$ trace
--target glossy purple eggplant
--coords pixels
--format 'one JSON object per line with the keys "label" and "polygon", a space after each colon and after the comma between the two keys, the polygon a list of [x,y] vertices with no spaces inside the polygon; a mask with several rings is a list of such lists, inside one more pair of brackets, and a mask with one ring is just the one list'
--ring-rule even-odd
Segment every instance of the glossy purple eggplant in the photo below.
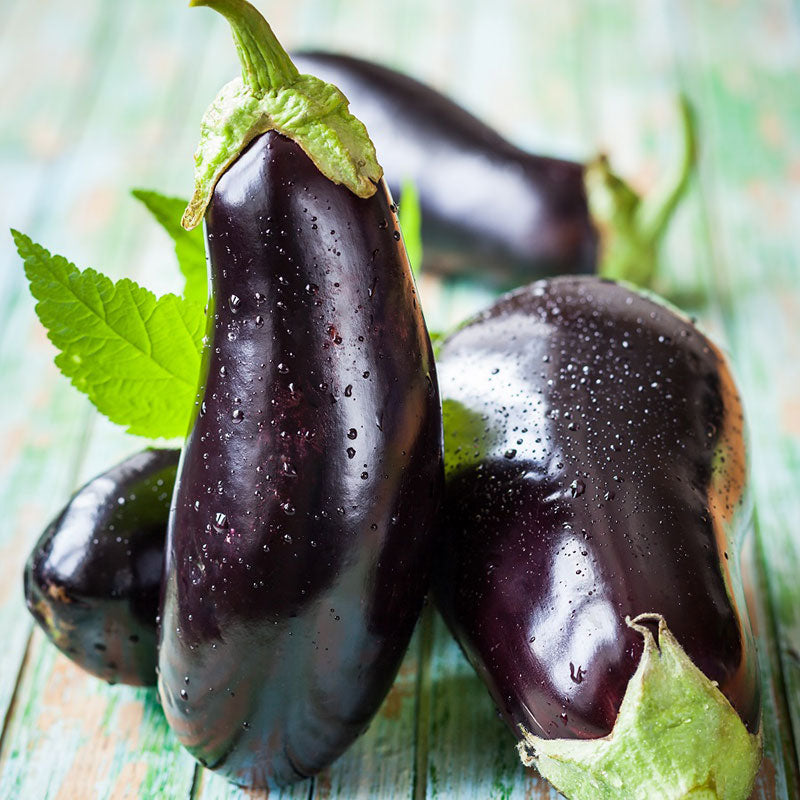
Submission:
{"label": "glossy purple eggplant", "polygon": [[446,473],[443,543],[434,581],[438,606],[516,737],[523,728],[544,739],[588,739],[611,733],[627,686],[643,653],[642,635],[626,623],[626,616],[659,613],[695,665],[719,686],[751,734],[759,727],[759,695],[755,652],[738,567],[737,514],[741,523],[745,469],[742,408],[725,360],[719,350],[686,319],[658,303],[617,284],[589,277],[544,280],[507,295],[446,340],[437,359],[444,412]]}
{"label": "glossy purple eggplant", "polygon": [[367,125],[394,196],[398,198],[403,182],[410,179],[420,196],[425,269],[445,276],[474,278],[501,288],[557,274],[599,274],[648,286],[655,276],[659,244],[671,216],[687,186],[695,154],[694,125],[687,102],[679,101],[683,141],[680,167],[662,192],[644,199],[611,170],[605,157],[598,157],[587,164],[530,153],[506,140],[500,133],[433,88],[402,73],[367,60],[326,52],[308,52],[295,55],[297,66],[336,84],[347,96],[354,113]]}
{"label": "glossy purple eggplant", "polygon": [[383,183],[367,200],[324,177],[297,144],[273,130],[257,138],[219,180],[205,219],[213,295],[198,410],[186,442],[170,521],[162,622],[159,689],[168,721],[184,745],[203,763],[246,786],[285,784],[313,774],[334,760],[367,725],[391,685],[418,616],[428,583],[433,527],[442,488],[441,417],[433,357],[390,197]]}
{"label": "glossy purple eggplant", "polygon": [[349,56],[322,52],[307,52],[294,56],[297,66],[337,85],[347,96],[354,113],[366,123],[394,197],[399,196],[403,180],[412,180],[417,190],[423,213],[424,268],[443,274],[479,274],[499,284],[568,272],[593,273],[597,261],[598,235],[590,215],[584,184],[584,164],[531,154],[520,149],[450,99],[417,80],[382,65]]}
{"label": "glossy purple eggplant", "polygon": [[156,652],[156,621],[168,515],[180,451],[171,449],[149,449],[133,455],[80,488],[44,532],[29,557],[24,573],[24,588],[27,607],[52,642],[83,669],[111,683],[146,685],[155,684]]}

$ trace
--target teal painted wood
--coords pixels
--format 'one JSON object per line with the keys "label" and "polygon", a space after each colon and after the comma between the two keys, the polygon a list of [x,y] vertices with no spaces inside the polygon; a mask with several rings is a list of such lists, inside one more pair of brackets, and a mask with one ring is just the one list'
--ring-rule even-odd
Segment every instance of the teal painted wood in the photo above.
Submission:
{"label": "teal painted wood", "polygon": [[[0,461],[0,495],[5,523],[0,530],[0,628],[3,632],[3,646],[0,650],[0,721],[5,720],[27,644],[31,623],[23,602],[21,580],[22,570],[30,547],[38,534],[58,507],[59,497],[65,495],[71,487],[72,473],[79,455],[86,418],[83,404],[52,375],[46,375],[40,370],[31,373],[20,369],[10,374],[4,369],[4,386],[13,387],[13,398],[6,389],[0,398],[0,451],[3,455]],[[49,365],[49,351],[42,360],[40,350],[27,346],[17,352],[18,360],[29,364],[43,361]],[[0,369],[8,367],[10,358],[0,358]],[[56,407],[48,409],[47,404],[53,399],[60,401]],[[62,453],[60,459],[52,459],[53,451]]]}
{"label": "teal painted wood", "polygon": [[309,800],[313,787],[313,780],[301,782],[284,790],[268,791],[256,791],[244,790],[233,786],[222,777],[198,766],[197,771],[195,790],[192,796],[193,800]]}
{"label": "teal painted wood", "polygon": [[[49,205],[49,193],[56,191],[60,163],[64,161],[65,148],[69,148],[93,99],[97,73],[92,73],[88,53],[96,50],[107,33],[108,19],[100,12],[101,2],[84,2],[77,9],[53,8],[53,28],[45,32],[39,30],[38,21],[44,13],[45,2],[30,3],[30,13],[13,14],[4,32],[6,41],[0,51],[0,64],[7,88],[4,99],[9,112],[8,123],[0,127],[0,163],[6,189],[0,197],[0,215],[4,229],[0,234],[0,302],[5,310],[12,307],[21,299],[16,280],[19,270],[13,243],[5,228],[12,225],[35,233]],[[8,313],[0,314],[0,333],[7,326]],[[12,42],[30,42],[30,47],[12,46]],[[99,67],[104,64],[102,53],[98,53]]]}
{"label": "teal painted wood", "polygon": [[[780,678],[793,727],[795,756],[800,752],[800,592],[796,576],[800,570],[800,539],[796,522],[800,517],[800,497],[796,488],[800,458],[800,370],[797,357],[800,350],[797,322],[800,305],[800,242],[797,236],[797,221],[800,217],[800,104],[794,91],[800,54],[800,31],[796,3],[776,1],[766,3],[740,2],[730,14],[712,20],[706,7],[682,3],[676,23],[682,29],[681,70],[684,83],[705,110],[707,136],[716,146],[705,153],[701,178],[710,235],[713,289],[742,390],[752,440],[752,482],[756,498],[757,544],[780,663],[772,669],[775,679]],[[792,747],[791,737],[784,740],[784,753]],[[699,55],[690,61],[686,58],[688,48]],[[712,36],[709,26],[713,21],[719,34]],[[794,793],[799,792],[796,772],[793,779]],[[735,37],[735,32],[746,30],[747,36]]]}
{"label": "teal painted wood", "polygon": [[88,676],[57,652],[37,630],[33,640],[31,656],[20,687],[18,702],[4,748],[2,772],[0,776],[0,796],[10,798],[158,798],[189,797],[194,771],[194,763],[170,734],[153,690],[108,686]]}
{"label": "teal painted wood", "polygon": [[[164,15],[135,13],[130,3],[125,14],[106,5],[84,4],[90,31],[95,17],[113,17],[113,33],[106,24],[102,48],[91,65],[103,78],[87,77],[89,86],[79,85],[71,93],[73,119],[63,125],[72,141],[55,165],[46,165],[47,183],[39,198],[41,216],[32,221],[34,235],[84,266],[92,262],[112,274],[127,274],[162,289],[179,287],[178,275],[167,247],[159,260],[139,260],[137,229],[147,217],[125,191],[135,173],[147,183],[164,174],[162,147],[172,140],[175,123],[186,140],[186,173],[190,173],[194,131],[183,133],[184,120],[169,113],[187,102],[184,83],[193,70],[189,55],[205,37],[179,38]],[[137,730],[120,723],[116,709],[130,689],[112,690],[80,672],[37,635],[30,648],[25,676],[17,691],[14,714],[7,727],[0,756],[0,796],[43,797],[90,796],[189,796],[195,765],[169,733],[151,692],[131,695],[124,716]],[[35,320],[18,259],[4,273],[5,330],[0,371],[16,392],[2,403],[14,402],[14,413],[4,413],[1,434],[10,465],[25,472],[4,486],[14,498],[46,500],[45,513],[25,505],[17,523],[0,535],[15,533],[15,556],[4,560],[0,572],[14,597],[0,606],[0,619],[9,645],[0,655],[0,701],[5,711],[32,623],[22,606],[21,571],[26,552],[48,519],[76,485],[145,443],[128,438],[105,422],[91,427],[95,443],[84,452],[92,412],[86,401],[58,377],[52,363],[52,352]],[[126,78],[132,62],[140,68],[139,106],[118,87],[137,88],[137,82]],[[21,454],[13,442],[21,436],[21,445],[49,446],[42,456]],[[158,240],[160,235],[147,220],[148,239]],[[172,53],[161,50],[170,37],[177,43]],[[40,687],[61,686],[55,697]],[[10,158],[14,156],[13,143],[1,151]],[[17,505],[10,501],[4,506],[13,516]],[[132,716],[131,708],[143,708],[147,713]],[[94,723],[101,718],[111,722],[98,727]],[[56,245],[59,234],[66,245]]]}

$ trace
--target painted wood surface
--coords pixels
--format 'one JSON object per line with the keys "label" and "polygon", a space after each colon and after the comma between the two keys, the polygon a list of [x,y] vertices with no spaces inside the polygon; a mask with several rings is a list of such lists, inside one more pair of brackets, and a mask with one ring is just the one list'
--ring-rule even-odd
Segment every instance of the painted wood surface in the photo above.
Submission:
{"label": "painted wood surface", "polygon": [[[743,391],[752,437],[756,527],[748,543],[749,594],[762,657],[766,759],[754,798],[797,798],[797,761],[800,733],[800,420],[800,95],[796,90],[800,56],[800,18],[792,0],[749,0],[533,3],[522,0],[373,3],[364,0],[265,0],[260,4],[286,45],[342,50],[384,61],[440,86],[521,144],[534,150],[581,159],[605,148],[617,168],[643,190],[653,190],[677,151],[673,97],[685,90],[698,110],[703,148],[699,177],[669,233],[660,288],[682,301],[729,351]],[[132,276],[160,293],[179,287],[170,244],[126,192],[141,185],[187,195],[199,117],[218,87],[237,71],[227,29],[209,12],[157,0],[0,0],[0,76],[4,88],[0,134],[0,224],[19,228],[81,265]],[[249,796],[197,767],[170,736],[152,691],[107,686],[81,673],[34,632],[22,602],[21,570],[28,551],[49,518],[83,481],[141,445],[98,416],[52,367],[52,349],[38,326],[10,237],[0,231],[0,491],[5,525],[0,526],[0,628],[6,635],[0,654],[0,798],[243,798]],[[427,610],[389,697],[371,727],[346,755],[319,777],[280,794],[280,798],[556,798],[556,793],[516,761],[512,742],[481,685],[434,612]],[[440,328],[487,302],[487,297],[465,287],[447,290],[424,277],[421,288],[429,322]]]}

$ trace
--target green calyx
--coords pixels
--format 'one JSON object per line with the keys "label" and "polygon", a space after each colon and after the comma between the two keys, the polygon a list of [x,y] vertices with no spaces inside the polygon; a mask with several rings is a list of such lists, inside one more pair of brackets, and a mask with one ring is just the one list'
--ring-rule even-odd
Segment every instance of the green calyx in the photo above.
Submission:
{"label": "green calyx", "polygon": [[[636,671],[630,680],[612,732],[604,738],[588,740],[541,739],[522,728],[524,739],[517,745],[524,765],[533,766],[570,800],[745,800],[749,797],[760,764],[762,749],[761,734],[751,735],[719,688],[695,666],[668,628],[662,615],[649,613],[625,621],[644,637],[644,651]],[[644,622],[658,622],[658,643],[650,630]]]}
{"label": "green calyx", "polygon": [[639,287],[651,286],[656,275],[658,260],[658,250],[669,222],[680,200],[687,190],[696,159],[696,131],[693,113],[687,99],[681,95],[678,103],[682,140],[681,153],[673,174],[665,183],[663,189],[653,197],[644,199],[626,182],[611,170],[607,158],[601,155],[587,165],[584,178],[590,212],[600,232],[600,255],[598,271],[602,277],[617,280],[626,280]]}
{"label": "green calyx", "polygon": [[191,0],[190,6],[207,6],[224,15],[229,21],[242,68],[242,76],[225,85],[203,117],[199,144],[195,156],[195,189],[181,223],[188,230],[194,228],[202,219],[219,178],[254,138],[270,130],[275,130],[294,140],[311,159],[322,173],[335,183],[343,184],[361,198],[373,195],[383,173],[364,125],[348,111],[348,101],[336,87],[310,75],[300,75],[266,21],[254,7],[244,0]]}

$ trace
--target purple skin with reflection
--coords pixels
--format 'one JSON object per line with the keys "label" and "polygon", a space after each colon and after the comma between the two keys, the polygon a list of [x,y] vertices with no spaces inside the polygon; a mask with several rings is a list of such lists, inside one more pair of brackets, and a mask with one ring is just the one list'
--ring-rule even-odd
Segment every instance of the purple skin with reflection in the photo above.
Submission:
{"label": "purple skin with reflection", "polygon": [[411,179],[420,197],[425,270],[456,276],[471,275],[503,287],[555,274],[593,273],[598,258],[598,234],[591,217],[584,185],[584,164],[532,154],[517,147],[456,103],[434,89],[402,73],[365,60],[328,52],[307,52],[293,55],[296,66],[338,86],[347,97],[353,113],[366,123],[391,190],[397,198],[403,181]]}
{"label": "purple skin with reflection", "polygon": [[759,727],[759,697],[755,653],[737,565],[736,516],[741,514],[745,467],[741,405],[722,354],[695,327],[668,309],[617,284],[593,278],[562,278],[530,285],[503,298],[448,339],[437,360],[442,394],[446,448],[445,528],[434,580],[436,602],[517,738],[520,724],[538,738],[595,738],[611,733],[626,688],[642,654],[642,636],[625,624],[625,615],[658,612],[696,665],[721,688],[751,733]]}
{"label": "purple skin with reflection", "polygon": [[311,775],[328,765],[364,730],[392,683],[420,611],[427,586],[443,478],[440,404],[432,352],[389,194],[382,182],[373,196],[364,200],[323,176],[296,143],[273,131],[259,136],[219,180],[205,218],[213,290],[198,409],[184,449],[169,528],[162,610],[159,689],[167,719],[181,741],[198,760],[245,787],[283,785]]}
{"label": "purple skin with reflection", "polygon": [[149,449],[133,455],[80,488],[42,534],[28,560],[24,573],[24,588],[27,607],[53,643],[83,669],[111,683],[150,685],[156,682],[156,622],[167,520],[180,451],[173,449]]}

